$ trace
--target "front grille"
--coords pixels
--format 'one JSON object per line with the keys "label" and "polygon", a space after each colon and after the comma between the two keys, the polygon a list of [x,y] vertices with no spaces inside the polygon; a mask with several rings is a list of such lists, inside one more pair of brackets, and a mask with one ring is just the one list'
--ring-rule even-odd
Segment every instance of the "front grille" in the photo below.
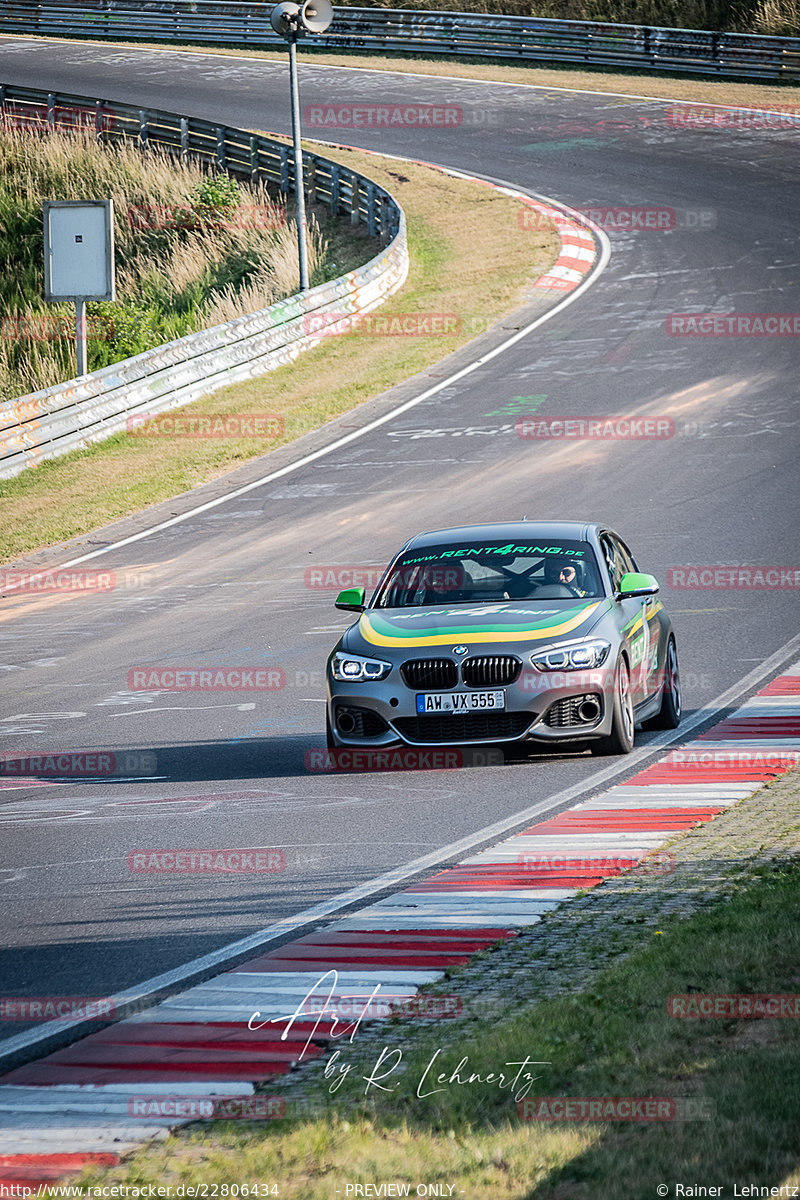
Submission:
{"label": "front grille", "polygon": [[416,659],[406,661],[400,668],[401,676],[407,687],[414,689],[430,689],[435,690],[450,689],[456,686],[458,677],[457,666],[451,659]]}
{"label": "front grille", "polygon": [[[595,693],[564,698],[554,703],[545,716],[544,723],[551,727],[574,727],[594,724],[599,717],[602,713],[602,704],[601,697]],[[600,708],[598,718],[594,718],[588,721],[582,720],[578,712],[583,701],[596,701]]]}
{"label": "front grille", "polygon": [[460,742],[493,740],[503,738],[515,738],[524,732],[533,719],[533,714],[526,712],[481,712],[464,714],[434,714],[399,718],[393,722],[403,737],[409,741],[419,743],[439,743],[448,744]]}
{"label": "front grille", "polygon": [[462,666],[462,677],[465,684],[470,687],[492,687],[503,686],[513,683],[519,674],[521,667],[521,661],[511,656],[481,656],[464,659]]}
{"label": "front grille", "polygon": [[[379,736],[387,731],[388,726],[381,716],[371,710],[357,707],[341,706],[336,709],[336,718],[337,730],[344,736],[350,738],[367,738]],[[352,717],[354,725],[352,729],[342,730],[340,726],[340,718],[344,715]]]}

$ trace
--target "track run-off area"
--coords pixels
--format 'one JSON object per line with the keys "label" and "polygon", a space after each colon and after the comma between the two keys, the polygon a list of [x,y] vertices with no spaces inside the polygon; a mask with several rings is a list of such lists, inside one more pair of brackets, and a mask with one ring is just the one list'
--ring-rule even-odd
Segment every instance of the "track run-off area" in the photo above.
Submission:
{"label": "track run-off area", "polygon": [[[616,807],[593,798],[636,791],[635,805],[661,813],[621,829],[632,854],[656,849],[674,779],[658,778],[659,798],[651,804],[631,780],[671,747],[714,729],[708,747],[768,745],[790,757],[798,745],[796,685],[798,543],[797,336],[753,325],[751,314],[800,314],[797,211],[799,129],[750,125],[693,127],[676,117],[677,102],[301,64],[302,108],[338,111],[379,104],[453,109],[458,124],[305,128],[310,137],[435,163],[577,211],[661,214],[607,222],[590,284],[540,322],[512,316],[452,359],[235,476],[27,561],[35,567],[81,560],[134,583],[102,594],[0,603],[4,685],[0,726],[4,754],[84,753],[114,758],[114,773],[87,770],[83,778],[0,777],[0,876],[7,929],[0,961],[4,998],[162,996],[204,981],[258,953],[280,957],[280,947],[335,918],[361,934],[379,926],[347,914],[412,887],[437,911],[429,876],[455,863],[469,895],[486,848],[547,821],[535,851],[560,856],[570,827],[582,862],[596,843],[597,825],[559,815],[586,800],[592,813]],[[642,569],[656,575],[677,635],[686,713],[678,736],[639,732],[633,757],[615,760],[549,752],[512,762],[438,770],[336,773],[315,769],[324,740],[324,664],[347,618],[332,607],[337,585],[318,587],[319,579],[378,569],[414,531],[522,518],[604,520],[630,543]],[[1,39],[2,80],[191,114],[234,126],[288,132],[286,65],[238,56]],[[282,685],[262,691],[155,691],[132,686],[134,670],[205,667],[267,671]],[[670,437],[520,439],[515,422],[526,411],[552,422],[597,417],[670,422]],[[262,868],[223,873],[137,870],[145,850],[237,850],[275,851]],[[470,951],[515,927],[505,895],[494,924],[479,896],[449,943],[473,927]],[[42,1046],[43,1025],[22,1011],[1,1027],[0,1052]],[[402,960],[386,982],[412,989],[431,972]],[[687,335],[684,313],[748,317]],[[672,796],[691,812],[724,808],[716,791],[705,799]],[[758,691],[748,719],[729,714]],[[500,894],[521,886],[506,877],[490,886]],[[420,401],[379,424],[376,419],[420,396]],[[587,886],[573,873],[554,886]]]}

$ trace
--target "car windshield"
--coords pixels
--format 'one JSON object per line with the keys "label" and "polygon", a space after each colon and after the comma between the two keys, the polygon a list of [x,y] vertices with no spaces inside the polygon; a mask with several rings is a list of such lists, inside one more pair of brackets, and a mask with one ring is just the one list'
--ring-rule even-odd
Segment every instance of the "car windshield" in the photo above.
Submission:
{"label": "car windshield", "polygon": [[593,549],[585,541],[544,541],[527,544],[507,543],[453,543],[410,550],[396,561],[376,596],[375,608],[393,608],[523,600],[572,600],[585,597],[595,598],[603,595]]}

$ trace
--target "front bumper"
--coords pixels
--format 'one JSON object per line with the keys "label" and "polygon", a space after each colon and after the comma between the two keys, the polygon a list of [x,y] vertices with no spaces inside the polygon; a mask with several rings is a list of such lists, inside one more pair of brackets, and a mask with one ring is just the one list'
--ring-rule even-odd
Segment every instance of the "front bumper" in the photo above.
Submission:
{"label": "front bumper", "polygon": [[[613,716],[614,690],[613,679],[607,670],[542,673],[531,667],[523,668],[516,682],[500,687],[470,688],[460,683],[452,689],[426,689],[449,695],[501,689],[505,694],[505,710],[480,710],[463,713],[418,715],[415,700],[421,689],[407,687],[396,666],[385,680],[357,683],[328,680],[328,713],[335,744],[342,747],[380,747],[401,744],[419,746],[484,745],[488,743],[531,742],[551,743],[597,739],[610,735]],[[597,710],[595,719],[581,719],[578,709],[589,698]]]}

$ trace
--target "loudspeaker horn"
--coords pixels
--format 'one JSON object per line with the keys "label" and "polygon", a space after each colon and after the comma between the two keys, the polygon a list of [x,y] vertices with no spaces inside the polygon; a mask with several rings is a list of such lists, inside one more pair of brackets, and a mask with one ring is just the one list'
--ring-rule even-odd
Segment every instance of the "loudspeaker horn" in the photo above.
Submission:
{"label": "loudspeaker horn", "polygon": [[270,15],[270,22],[276,33],[285,38],[291,33],[293,19],[298,17],[300,6],[290,0],[283,0],[283,2],[275,5]]}
{"label": "loudspeaker horn", "polygon": [[300,11],[300,21],[303,28],[310,32],[317,33],[324,32],[332,22],[334,13],[330,0],[305,0]]}

